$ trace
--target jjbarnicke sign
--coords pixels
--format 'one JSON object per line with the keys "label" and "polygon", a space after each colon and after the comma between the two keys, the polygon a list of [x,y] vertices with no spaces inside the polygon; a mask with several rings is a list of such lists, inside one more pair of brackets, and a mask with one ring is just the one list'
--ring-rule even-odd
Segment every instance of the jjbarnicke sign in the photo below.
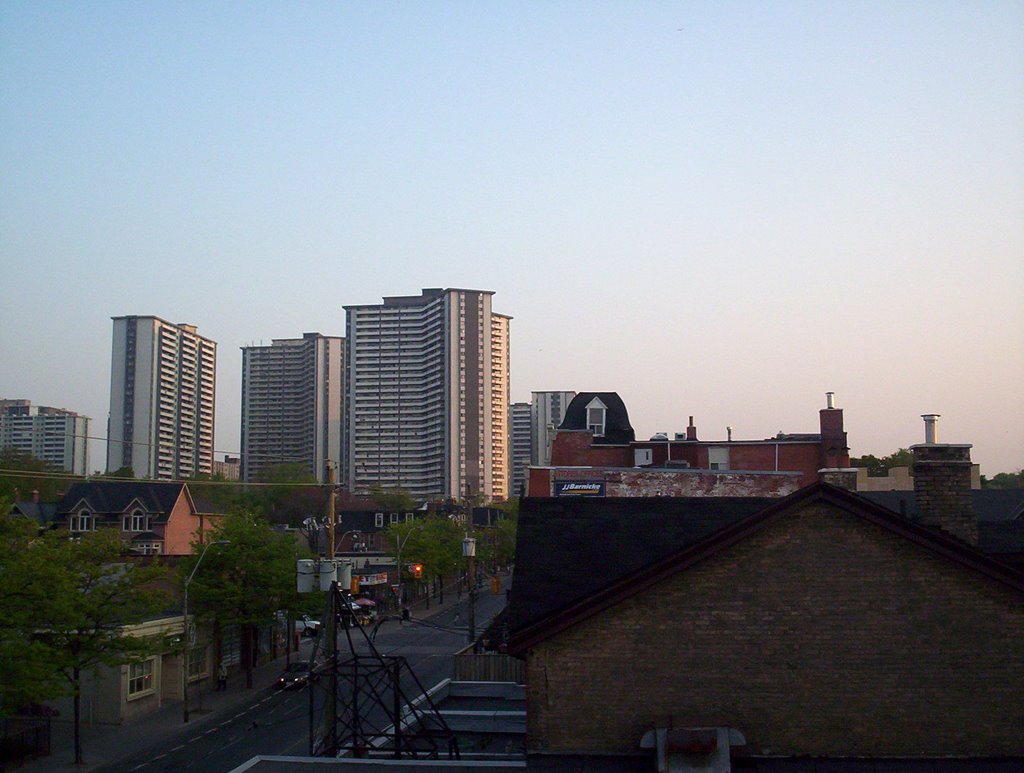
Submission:
{"label": "jjbarnicke sign", "polygon": [[604,496],[605,490],[605,485],[603,481],[555,481],[554,486],[554,490],[555,496]]}

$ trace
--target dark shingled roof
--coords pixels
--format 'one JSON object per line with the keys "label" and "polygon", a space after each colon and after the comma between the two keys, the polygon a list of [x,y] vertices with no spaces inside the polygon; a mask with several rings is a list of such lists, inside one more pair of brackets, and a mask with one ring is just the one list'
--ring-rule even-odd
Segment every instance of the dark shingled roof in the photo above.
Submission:
{"label": "dark shingled roof", "polygon": [[[627,590],[624,583],[690,549],[698,550],[740,527],[762,521],[772,513],[815,497],[827,499],[925,543],[938,544],[941,550],[973,566],[1002,575],[1017,568],[1016,563],[1008,560],[998,563],[984,557],[1020,553],[1024,548],[1024,518],[979,522],[979,546],[976,550],[938,530],[922,528],[909,513],[902,513],[898,505],[914,492],[874,492],[866,497],[818,482],[785,498],[729,498],[707,497],[673,498],[525,498],[520,502],[515,578],[509,609],[510,633],[530,638],[525,629],[545,621],[565,620],[617,585],[619,596]],[[1018,583],[1024,576],[1014,573],[1012,582]]]}
{"label": "dark shingled roof", "polygon": [[96,514],[111,514],[125,512],[135,500],[139,501],[148,513],[156,513],[166,518],[173,507],[185,486],[181,483],[140,482],[127,480],[123,482],[101,481],[82,482],[73,484],[57,506],[57,520],[64,520],[68,514],[84,500]]}
{"label": "dark shingled roof", "polygon": [[581,392],[574,397],[568,406],[559,429],[566,430],[588,430],[587,406],[596,397],[606,406],[605,434],[594,439],[595,444],[629,444],[635,440],[635,433],[629,422],[628,412],[623,402],[616,392]]}
{"label": "dark shingled roof", "polygon": [[[978,520],[979,538],[979,547],[983,552],[993,555],[1024,553],[1024,489],[981,489],[971,491],[972,506]],[[915,523],[921,520],[914,491],[881,491],[877,492],[858,492],[864,498],[906,517]]]}
{"label": "dark shingled roof", "polygon": [[530,498],[521,499],[517,535],[516,571],[509,612],[510,630],[514,632],[565,607],[677,550],[695,544],[722,528],[763,509],[776,500],[771,498],[692,497],[688,498]]}

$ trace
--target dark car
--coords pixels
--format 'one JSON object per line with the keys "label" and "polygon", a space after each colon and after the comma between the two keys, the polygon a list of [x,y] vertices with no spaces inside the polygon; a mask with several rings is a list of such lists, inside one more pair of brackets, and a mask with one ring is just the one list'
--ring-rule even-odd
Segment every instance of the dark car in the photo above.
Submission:
{"label": "dark car", "polygon": [[307,684],[310,666],[309,661],[302,660],[298,661],[294,661],[286,667],[285,671],[280,676],[277,681],[276,685],[278,689],[289,689],[293,687],[301,687]]}

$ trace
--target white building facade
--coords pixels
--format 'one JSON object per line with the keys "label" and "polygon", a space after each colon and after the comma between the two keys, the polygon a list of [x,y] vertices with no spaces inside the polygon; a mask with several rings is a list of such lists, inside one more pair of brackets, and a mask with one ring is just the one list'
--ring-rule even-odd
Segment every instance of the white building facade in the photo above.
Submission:
{"label": "white building facade", "polygon": [[569,404],[576,395],[575,391],[533,391],[532,395],[531,422],[532,448],[530,458],[531,464],[538,466],[546,466],[550,464],[551,446],[555,431],[560,425]]}
{"label": "white building facade", "polygon": [[0,399],[0,448],[11,448],[31,455],[58,469],[77,475],[86,475],[88,471],[88,442],[90,418],[71,411],[45,406],[35,406],[27,399]]}
{"label": "white building facade", "polygon": [[153,316],[125,316],[113,318],[110,413],[108,432],[107,470],[111,472],[126,466],[131,467],[137,478],[182,479],[213,472],[216,371],[216,343],[198,334],[195,326],[173,324]]}
{"label": "white building facade", "polygon": [[343,462],[344,364],[345,342],[343,338],[307,333],[300,339],[274,339],[271,345],[242,347],[241,479],[245,481],[258,481],[260,471],[268,466],[284,464],[300,464],[321,483],[328,481],[328,464],[339,465]]}
{"label": "white building facade", "polygon": [[414,498],[478,496],[493,500],[508,497],[510,479],[508,437],[509,380],[509,317],[492,312],[492,291],[453,289],[426,289],[420,296],[385,297],[382,304],[346,306],[346,463],[344,479],[352,492],[365,493],[376,487],[406,489]]}

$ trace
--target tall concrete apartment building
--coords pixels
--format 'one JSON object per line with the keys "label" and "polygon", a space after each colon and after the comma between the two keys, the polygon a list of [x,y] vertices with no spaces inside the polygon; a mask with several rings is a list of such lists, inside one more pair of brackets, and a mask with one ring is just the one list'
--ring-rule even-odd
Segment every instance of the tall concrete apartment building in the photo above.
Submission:
{"label": "tall concrete apartment building", "polygon": [[538,466],[546,466],[550,464],[551,454],[551,445],[555,431],[561,424],[569,404],[576,395],[575,391],[533,391],[532,396],[531,421],[532,441],[531,464]]}
{"label": "tall concrete apartment building", "polygon": [[524,493],[527,483],[527,471],[531,461],[531,403],[523,402],[519,402],[511,404],[510,415],[510,438],[512,471],[511,496],[519,496]]}
{"label": "tall concrete apartment building", "polygon": [[261,469],[267,466],[281,464],[300,464],[321,483],[328,480],[328,464],[341,465],[343,457],[344,373],[344,338],[324,336],[318,333],[305,333],[301,339],[274,339],[270,345],[242,347],[241,453],[241,478],[246,481],[257,480]]}
{"label": "tall concrete apartment building", "polygon": [[82,476],[88,474],[88,439],[90,418],[64,409],[45,406],[33,406],[28,399],[0,399],[0,448],[10,448],[27,453],[63,471]]}
{"label": "tall concrete apartment building", "polygon": [[510,480],[508,427],[509,387],[509,317],[492,312],[492,292],[461,289],[425,289],[420,296],[385,297],[382,304],[346,306],[346,437],[347,459],[344,480],[354,493],[369,492],[373,487],[404,488],[414,497],[482,495],[490,500],[508,497]]}
{"label": "tall concrete apartment building", "polygon": [[212,472],[213,463],[216,373],[216,343],[198,334],[194,325],[170,323],[153,316],[124,316],[113,318],[113,335],[110,408],[106,470],[113,471],[129,465],[138,478],[179,479]]}

